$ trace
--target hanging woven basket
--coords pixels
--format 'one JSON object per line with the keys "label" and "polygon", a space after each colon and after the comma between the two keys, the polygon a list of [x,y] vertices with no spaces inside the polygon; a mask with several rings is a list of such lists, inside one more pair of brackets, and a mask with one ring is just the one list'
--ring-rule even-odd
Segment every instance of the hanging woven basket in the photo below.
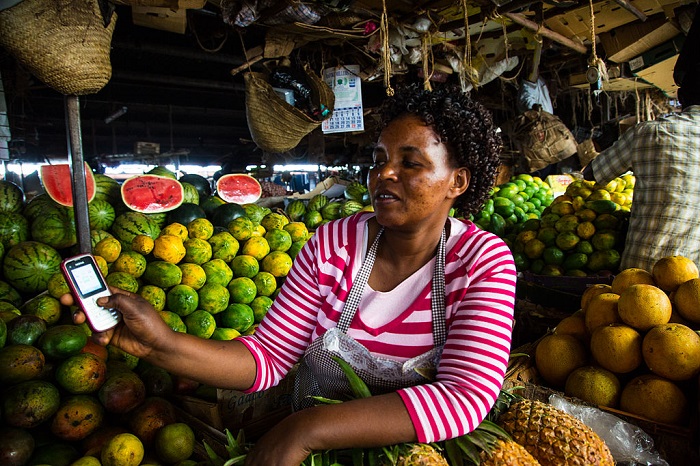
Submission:
{"label": "hanging woven basket", "polygon": [[263,150],[276,153],[285,152],[290,150],[297,146],[303,137],[321,125],[322,121],[331,117],[334,108],[335,96],[331,88],[307,66],[305,70],[311,90],[311,101],[319,109],[323,106],[328,109],[327,114],[319,120],[313,118],[301,110],[289,104],[277,94],[261,73],[249,72],[244,74],[246,92],[246,114],[248,125],[253,141]]}
{"label": "hanging woven basket", "polygon": [[22,0],[19,4],[0,12],[0,45],[6,49],[37,78],[57,91],[67,95],[83,95],[95,93],[104,87],[111,77],[110,48],[112,36],[116,21],[116,14],[112,14],[109,24],[105,27],[102,14],[97,0]]}

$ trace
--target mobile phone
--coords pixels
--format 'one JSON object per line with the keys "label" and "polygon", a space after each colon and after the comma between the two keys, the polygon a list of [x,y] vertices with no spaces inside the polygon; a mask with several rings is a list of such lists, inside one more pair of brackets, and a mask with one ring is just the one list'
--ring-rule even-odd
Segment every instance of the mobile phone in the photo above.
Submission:
{"label": "mobile phone", "polygon": [[108,309],[96,304],[98,298],[112,295],[104,279],[94,258],[91,254],[82,254],[64,260],[61,264],[62,271],[77,303],[85,313],[88,324],[94,332],[102,332],[114,327],[121,319],[121,314],[115,309]]}

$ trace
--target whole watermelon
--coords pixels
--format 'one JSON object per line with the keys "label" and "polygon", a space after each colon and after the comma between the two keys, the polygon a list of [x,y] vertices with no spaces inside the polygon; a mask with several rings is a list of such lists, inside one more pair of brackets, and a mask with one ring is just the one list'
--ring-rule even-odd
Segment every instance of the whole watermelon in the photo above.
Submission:
{"label": "whole watermelon", "polygon": [[285,211],[291,220],[295,222],[302,221],[303,217],[306,212],[306,206],[303,201],[299,200],[292,201],[286,206]]}
{"label": "whole watermelon", "polygon": [[116,215],[114,209],[110,203],[103,199],[93,199],[88,205],[89,219],[90,229],[109,230],[114,222]]}
{"label": "whole watermelon", "polygon": [[166,224],[179,223],[183,225],[187,225],[192,221],[198,218],[206,218],[207,216],[206,212],[199,205],[191,203],[183,203],[178,207],[171,211],[167,212]]}
{"label": "whole watermelon", "polygon": [[29,222],[24,216],[16,212],[0,211],[0,242],[6,249],[21,242],[29,239]]}
{"label": "whole watermelon", "polygon": [[121,214],[116,218],[112,226],[111,233],[124,244],[130,244],[135,236],[140,235],[145,235],[155,239],[160,235],[160,228],[155,221],[144,214],[139,212],[130,211]]}
{"label": "whole watermelon", "polygon": [[188,183],[194,186],[197,190],[199,194],[200,202],[207,198],[211,196],[212,190],[210,182],[204,177],[200,175],[196,174],[185,174],[179,178],[179,182]]}
{"label": "whole watermelon", "polygon": [[22,211],[22,215],[31,222],[35,218],[49,208],[54,208],[60,205],[54,201],[45,193],[41,193],[28,201]]}
{"label": "whole watermelon", "polygon": [[43,215],[38,216],[32,221],[31,228],[31,235],[32,239],[46,244],[57,249],[63,249],[77,244],[77,232],[72,208],[67,208],[58,206],[52,209],[48,209]]}
{"label": "whole watermelon", "polygon": [[121,190],[120,183],[107,175],[95,173],[94,176],[96,184],[96,192],[93,200],[104,200],[108,202],[116,209],[118,205],[122,205]]}
{"label": "whole watermelon", "polygon": [[163,166],[157,166],[145,173],[147,174],[154,175],[163,176],[174,179],[178,179],[177,178],[176,174],[167,168]]}
{"label": "whole watermelon", "polygon": [[354,200],[348,200],[342,204],[341,211],[341,216],[346,217],[361,211],[364,206],[362,203]]}
{"label": "whole watermelon", "polygon": [[17,213],[22,211],[24,204],[24,194],[21,188],[12,182],[5,180],[0,180],[0,211],[5,212],[13,212]]}
{"label": "whole watermelon", "polygon": [[21,293],[36,294],[46,291],[48,282],[52,275],[60,271],[61,256],[52,246],[36,241],[25,241],[14,246],[7,251],[3,264],[3,271],[6,281]]}
{"label": "whole watermelon", "polygon": [[335,202],[330,202],[323,207],[322,206],[321,212],[323,219],[328,220],[332,220],[337,219],[341,217],[341,212],[342,202],[333,201]]}
{"label": "whole watermelon", "polygon": [[329,203],[329,200],[327,196],[319,194],[312,197],[309,201],[307,205],[307,210],[320,211],[323,207]]}
{"label": "whole watermelon", "polygon": [[352,182],[345,188],[344,196],[349,200],[353,200],[359,202],[364,205],[368,204],[369,197],[368,188],[364,184],[357,182]]}
{"label": "whole watermelon", "polygon": [[198,204],[200,203],[199,198],[199,193],[195,186],[189,183],[180,181],[183,188],[184,196],[183,203],[189,203]]}
{"label": "whole watermelon", "polygon": [[240,205],[233,203],[226,203],[214,209],[209,219],[214,226],[218,226],[226,228],[230,222],[239,217],[246,216],[246,211]]}

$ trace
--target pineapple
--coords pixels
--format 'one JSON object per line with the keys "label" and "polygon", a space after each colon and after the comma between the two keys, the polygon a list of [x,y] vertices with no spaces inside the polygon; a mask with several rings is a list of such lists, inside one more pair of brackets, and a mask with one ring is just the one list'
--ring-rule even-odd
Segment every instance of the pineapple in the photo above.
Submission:
{"label": "pineapple", "polygon": [[548,404],[534,400],[524,399],[515,403],[499,418],[498,422],[504,430],[512,436],[513,440],[522,445],[543,466],[572,466],[576,465],[603,466],[615,464],[609,449],[603,440],[590,428],[574,417]]}
{"label": "pineapple", "polygon": [[495,448],[488,452],[482,451],[480,455],[480,466],[539,466],[540,464],[523,446],[512,440],[506,440],[498,439]]}
{"label": "pineapple", "polygon": [[446,460],[436,448],[428,444],[422,444],[403,444],[402,446],[400,455],[396,464],[398,466],[420,466],[424,465],[441,466],[449,466]]}

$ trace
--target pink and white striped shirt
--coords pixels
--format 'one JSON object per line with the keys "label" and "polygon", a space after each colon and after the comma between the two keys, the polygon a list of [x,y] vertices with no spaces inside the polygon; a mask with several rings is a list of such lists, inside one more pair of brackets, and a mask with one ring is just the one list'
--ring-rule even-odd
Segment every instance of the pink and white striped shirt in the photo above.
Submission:
{"label": "pink and white striped shirt", "polygon": [[[500,238],[475,226],[472,222],[451,218],[451,231],[446,248],[445,280],[447,337],[434,382],[402,389],[398,391],[408,410],[420,442],[431,442],[453,438],[472,431],[484,418],[497,398],[508,363],[512,333],[516,278],[516,271],[510,251]],[[374,214],[361,213],[322,225],[300,252],[278,296],[254,335],[240,338],[251,351],[258,366],[256,379],[249,392],[264,390],[278,383],[295,363],[300,361],[308,345],[327,330],[336,326],[363,256],[364,234],[367,222]],[[407,308],[387,324],[372,328],[362,321],[360,308],[347,333],[376,355],[402,361],[430,351],[433,345],[430,293],[430,280],[426,280],[424,287],[415,300],[404,303]]]}

